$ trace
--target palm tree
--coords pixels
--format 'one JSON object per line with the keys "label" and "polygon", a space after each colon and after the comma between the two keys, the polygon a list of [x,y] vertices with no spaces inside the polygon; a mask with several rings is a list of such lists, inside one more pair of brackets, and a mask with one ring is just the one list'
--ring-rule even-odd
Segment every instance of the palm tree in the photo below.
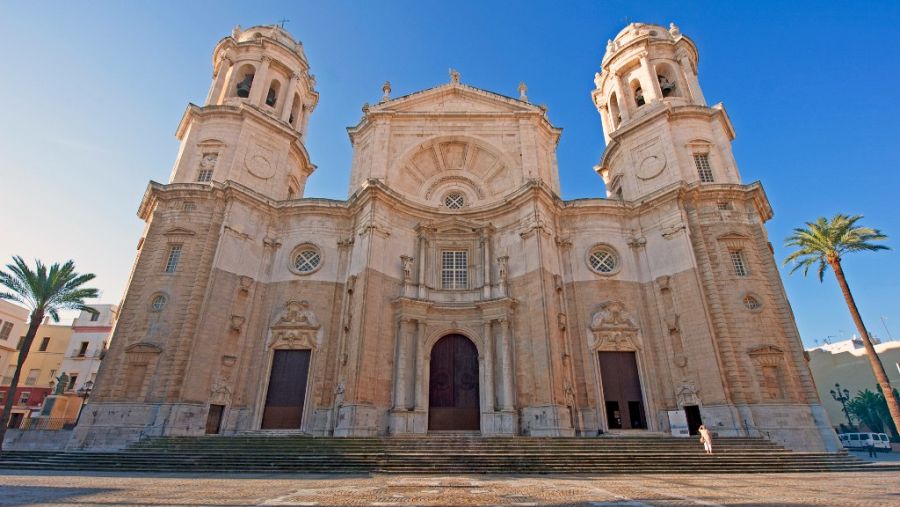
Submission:
{"label": "palm tree", "polygon": [[880,394],[867,389],[857,392],[856,397],[847,403],[848,411],[856,417],[869,428],[870,432],[880,433],[884,432],[884,423],[879,410],[879,406],[882,402],[880,398]]}
{"label": "palm tree", "polygon": [[884,368],[871,341],[847,282],[841,264],[842,255],[862,251],[886,250],[890,248],[873,242],[886,240],[887,236],[876,229],[857,225],[862,215],[849,216],[837,213],[831,220],[821,216],[816,222],[807,222],[805,228],[795,228],[793,233],[786,241],[786,246],[797,248],[785,259],[784,264],[794,263],[791,274],[801,268],[805,277],[811,267],[816,266],[820,280],[823,281],[825,272],[829,266],[834,273],[868,356],[875,378],[883,393],[888,393],[885,397],[890,415],[896,428],[900,429],[900,401],[890,384]]}
{"label": "palm tree", "polygon": [[33,271],[20,256],[14,256],[13,263],[6,266],[10,273],[0,270],[0,285],[9,291],[0,293],[0,299],[15,301],[23,304],[31,310],[28,330],[21,343],[16,368],[13,374],[8,395],[0,421],[0,452],[11,414],[15,392],[22,368],[38,329],[46,314],[52,317],[55,322],[59,321],[58,311],[69,309],[88,311],[93,314],[98,312],[85,304],[85,299],[98,297],[98,289],[82,287],[96,276],[94,274],[76,274],[74,262],[70,260],[61,265],[56,263],[48,267],[37,259]]}

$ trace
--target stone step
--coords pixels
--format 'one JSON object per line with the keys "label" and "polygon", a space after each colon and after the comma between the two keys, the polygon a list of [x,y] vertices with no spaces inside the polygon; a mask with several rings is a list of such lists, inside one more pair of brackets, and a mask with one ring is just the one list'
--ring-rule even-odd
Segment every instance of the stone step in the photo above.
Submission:
{"label": "stone step", "polygon": [[721,438],[716,441],[717,454],[706,456],[695,440],[662,436],[606,436],[594,438],[484,438],[477,435],[456,433],[422,437],[333,439],[312,437],[296,432],[267,432],[226,436],[174,437],[147,438],[119,452],[93,452],[83,451],[56,453],[12,452],[0,454],[0,468],[111,471],[186,472],[385,473],[528,473],[653,473],[711,472],[732,473],[866,470],[872,465],[845,453],[809,453],[793,452],[766,440],[755,438]]}

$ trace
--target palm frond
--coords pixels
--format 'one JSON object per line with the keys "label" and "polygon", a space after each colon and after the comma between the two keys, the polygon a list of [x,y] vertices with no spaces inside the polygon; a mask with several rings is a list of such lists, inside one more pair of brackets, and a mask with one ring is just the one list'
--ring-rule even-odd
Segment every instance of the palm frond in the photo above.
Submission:
{"label": "palm frond", "polygon": [[804,277],[815,263],[820,280],[824,279],[825,272],[833,262],[839,262],[843,254],[861,251],[874,251],[891,249],[884,245],[872,243],[886,240],[887,236],[877,229],[856,225],[864,217],[860,215],[851,215],[837,214],[830,219],[821,216],[814,222],[806,222],[805,227],[793,229],[793,233],[785,240],[785,246],[794,250],[784,259],[783,265],[793,264],[790,274],[802,268]]}
{"label": "palm frond", "polygon": [[6,266],[8,271],[0,271],[0,284],[9,290],[0,294],[0,299],[14,300],[25,304],[29,309],[50,315],[55,321],[59,320],[58,310],[67,309],[85,310],[91,313],[97,312],[85,303],[86,299],[99,297],[99,290],[83,286],[96,277],[92,274],[80,274],[75,271],[75,263],[71,260],[61,264],[55,263],[49,266],[36,259],[33,270],[20,256],[15,256],[12,263]]}

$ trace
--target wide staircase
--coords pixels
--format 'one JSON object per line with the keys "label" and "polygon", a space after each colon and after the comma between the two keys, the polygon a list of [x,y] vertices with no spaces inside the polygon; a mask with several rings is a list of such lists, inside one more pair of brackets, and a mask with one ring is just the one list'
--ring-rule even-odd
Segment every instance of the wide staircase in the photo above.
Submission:
{"label": "wide staircase", "polygon": [[810,453],[789,451],[765,439],[751,438],[717,438],[714,455],[705,455],[696,439],[645,436],[581,438],[490,438],[461,434],[431,435],[420,437],[364,438],[314,438],[300,435],[259,432],[232,436],[170,437],[147,438],[119,452],[4,452],[0,458],[0,469],[19,469],[97,471],[272,473],[398,473],[421,474],[473,473],[522,474],[579,473],[699,473],[808,472],[870,470],[900,470],[900,466],[873,465],[845,453]]}

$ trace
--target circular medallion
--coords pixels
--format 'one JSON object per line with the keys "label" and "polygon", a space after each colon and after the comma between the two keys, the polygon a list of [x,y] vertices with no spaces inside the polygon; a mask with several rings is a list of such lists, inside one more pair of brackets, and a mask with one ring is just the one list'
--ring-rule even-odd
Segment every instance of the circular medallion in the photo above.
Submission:
{"label": "circular medallion", "polygon": [[636,174],[638,178],[646,180],[654,178],[660,174],[666,168],[666,159],[664,154],[660,153],[658,154],[648,156],[642,160]]}
{"label": "circular medallion", "polygon": [[271,162],[262,154],[258,152],[249,152],[245,158],[245,165],[248,171],[253,175],[262,179],[267,179],[275,175],[275,170]]}

